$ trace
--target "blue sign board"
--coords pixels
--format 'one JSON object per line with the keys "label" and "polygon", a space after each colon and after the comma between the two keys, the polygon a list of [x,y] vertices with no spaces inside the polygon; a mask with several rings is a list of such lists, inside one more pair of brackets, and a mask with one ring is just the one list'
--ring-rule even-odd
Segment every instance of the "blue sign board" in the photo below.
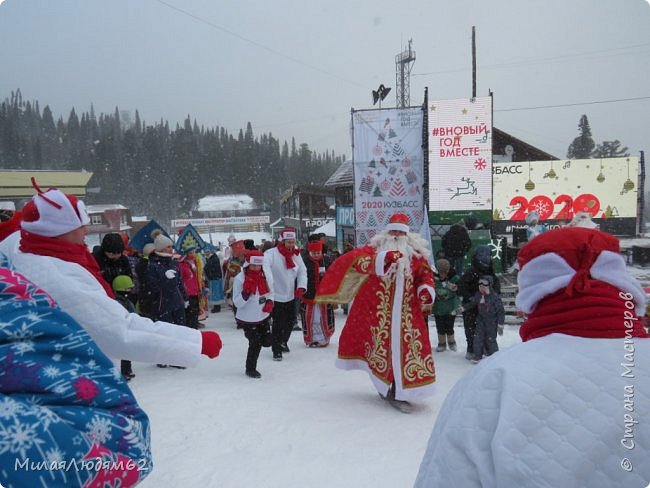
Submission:
{"label": "blue sign board", "polygon": [[337,206],[336,211],[336,220],[337,226],[349,226],[354,227],[355,223],[355,217],[354,208],[351,206]]}

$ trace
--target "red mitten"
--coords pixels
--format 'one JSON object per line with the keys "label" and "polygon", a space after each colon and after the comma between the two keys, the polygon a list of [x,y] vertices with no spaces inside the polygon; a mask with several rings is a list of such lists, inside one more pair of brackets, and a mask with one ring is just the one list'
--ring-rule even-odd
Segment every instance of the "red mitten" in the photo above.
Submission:
{"label": "red mitten", "polygon": [[256,286],[255,280],[254,280],[249,276],[247,276],[244,280],[242,290],[244,293],[249,295],[254,294]]}
{"label": "red mitten", "polygon": [[262,310],[265,313],[271,313],[273,308],[274,304],[272,300],[267,300],[264,304]]}
{"label": "red mitten", "polygon": [[216,358],[219,354],[222,347],[222,342],[219,336],[216,332],[212,331],[201,331],[202,339],[202,347],[201,354],[208,356],[210,358]]}
{"label": "red mitten", "polygon": [[394,250],[396,251],[388,251],[385,256],[384,261],[384,272],[387,272],[391,265],[397,262],[403,255],[400,251]]}
{"label": "red mitten", "polygon": [[433,303],[433,300],[428,290],[424,289],[418,295],[419,300],[422,305],[427,305]]}
{"label": "red mitten", "polygon": [[296,297],[302,300],[302,298],[306,290],[303,288],[297,288],[295,291],[295,297]]}

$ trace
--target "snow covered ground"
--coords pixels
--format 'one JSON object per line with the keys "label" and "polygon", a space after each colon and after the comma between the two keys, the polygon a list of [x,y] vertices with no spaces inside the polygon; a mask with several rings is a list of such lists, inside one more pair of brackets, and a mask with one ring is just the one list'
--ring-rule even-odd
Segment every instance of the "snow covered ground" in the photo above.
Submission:
{"label": "snow covered ground", "polygon": [[[295,487],[328,488],[356,486],[393,488],[412,486],[437,413],[447,393],[460,377],[475,366],[465,359],[465,340],[460,318],[455,322],[459,352],[434,353],[437,376],[437,392],[433,397],[416,403],[410,416],[399,412],[380,399],[366,373],[337,370],[334,365],[339,334],[346,317],[340,309],[335,311],[337,331],[329,348],[311,349],[305,347],[300,332],[294,331],[289,344],[291,349],[282,362],[272,362],[270,349],[263,349],[257,366],[263,377],[257,381],[243,375],[247,343],[242,331],[235,328],[232,312],[225,309],[207,320],[207,329],[219,331],[224,344],[220,357],[215,360],[203,359],[195,370],[162,369],[146,364],[134,363],[135,377],[130,384],[141,405],[149,415],[151,422],[154,469],[141,487],[160,487],[291,488]],[[497,339],[502,349],[519,342],[518,325],[506,325],[505,334]],[[430,334],[432,343],[436,343],[436,331],[431,320]]]}
{"label": "snow covered ground", "polygon": [[[293,332],[290,344],[291,350],[280,363],[272,361],[270,349],[263,349],[258,364],[263,379],[255,380],[243,375],[247,343],[242,331],[236,329],[231,311],[225,309],[207,320],[207,329],[218,331],[224,343],[221,355],[215,360],[203,359],[195,370],[162,369],[146,364],[133,364],[137,376],[131,383],[132,390],[151,419],[154,470],[141,486],[158,487],[291,488],[295,487],[330,488],[355,486],[392,488],[412,486],[438,411],[451,387],[467,372],[476,366],[464,359],[465,340],[460,317],[456,322],[457,352],[434,353],[437,376],[437,390],[434,397],[415,403],[413,414],[404,415],[380,400],[367,375],[361,372],[345,372],[334,368],[339,333],[347,318],[340,309],[335,311],[337,331],[329,348],[309,349],[304,346],[300,332]],[[505,334],[497,339],[502,350],[520,342],[517,320],[507,320]],[[628,266],[629,272],[645,286],[650,286],[650,267]],[[431,319],[430,335],[432,344],[436,344],[436,332]],[[636,240],[634,245],[650,245]]]}

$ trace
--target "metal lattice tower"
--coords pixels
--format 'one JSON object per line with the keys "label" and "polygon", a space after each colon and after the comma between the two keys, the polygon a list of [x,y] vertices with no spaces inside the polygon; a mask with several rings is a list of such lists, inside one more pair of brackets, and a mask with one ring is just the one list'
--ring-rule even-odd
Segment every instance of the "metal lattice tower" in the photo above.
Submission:
{"label": "metal lattice tower", "polygon": [[395,57],[396,69],[396,96],[397,100],[396,104],[397,108],[405,108],[410,106],[410,76],[412,68],[416,58],[415,52],[412,48],[412,39],[408,41],[408,49],[403,51]]}

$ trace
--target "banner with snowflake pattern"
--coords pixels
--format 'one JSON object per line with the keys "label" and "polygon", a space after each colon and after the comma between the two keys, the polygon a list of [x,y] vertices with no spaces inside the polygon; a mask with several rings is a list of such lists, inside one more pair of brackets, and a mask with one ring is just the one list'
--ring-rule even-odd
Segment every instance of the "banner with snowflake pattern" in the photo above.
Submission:
{"label": "banner with snowflake pattern", "polygon": [[424,216],[423,191],[424,185],[422,139],[423,109],[415,108],[356,111],[352,113],[353,143],[354,190],[356,245],[364,245],[379,231],[384,230],[391,215],[397,212],[403,212],[409,216],[411,232],[419,232]]}
{"label": "banner with snowflake pattern", "polygon": [[430,101],[428,105],[429,193],[429,212],[470,211],[492,211],[492,97],[478,97],[476,98]]}

